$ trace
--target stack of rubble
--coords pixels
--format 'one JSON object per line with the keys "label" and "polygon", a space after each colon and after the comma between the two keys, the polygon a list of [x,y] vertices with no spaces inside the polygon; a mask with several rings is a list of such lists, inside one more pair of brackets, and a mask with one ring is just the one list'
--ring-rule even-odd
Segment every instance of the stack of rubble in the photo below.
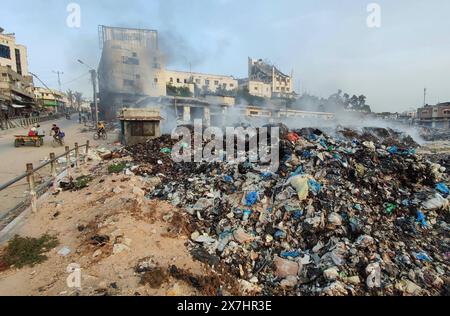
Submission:
{"label": "stack of rubble", "polygon": [[360,132],[344,129],[327,133],[314,129],[300,129],[283,134],[280,143],[280,167],[276,173],[263,172],[256,163],[221,163],[177,164],[172,161],[168,149],[174,143],[168,136],[126,149],[139,165],[135,172],[142,175],[158,175],[163,182],[148,197],[167,200],[188,213],[192,232],[188,245],[194,258],[215,267],[220,267],[240,281],[242,294],[281,295],[449,295],[449,200],[448,179],[445,168],[416,154],[414,141],[405,135],[382,129],[365,129]]}

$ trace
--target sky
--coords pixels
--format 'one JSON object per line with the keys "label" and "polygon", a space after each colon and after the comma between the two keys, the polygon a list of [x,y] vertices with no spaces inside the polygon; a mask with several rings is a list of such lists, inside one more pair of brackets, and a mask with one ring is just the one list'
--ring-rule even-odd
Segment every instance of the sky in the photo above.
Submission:
{"label": "sky", "polygon": [[[92,94],[87,68],[76,61],[80,59],[92,67],[97,67],[101,54],[98,37],[98,25],[157,29],[164,47],[170,48],[167,69],[188,70],[191,64],[192,71],[230,75],[240,78],[247,77],[247,57],[260,58],[273,62],[282,72],[294,74],[296,91],[327,97],[340,89],[350,94],[364,94],[374,111],[399,112],[420,107],[423,103],[423,89],[427,87],[427,103],[450,101],[450,18],[450,0],[385,0],[373,1],[355,0],[80,0],[76,1],[56,0],[2,0],[0,26],[8,33],[15,33],[18,43],[27,46],[29,68],[51,88],[58,88],[57,75],[52,71],[62,71],[62,88],[82,91],[86,97]],[[81,11],[80,28],[67,26],[67,6],[73,2],[79,4]],[[380,28],[368,27],[367,20],[372,13],[366,9],[371,2],[379,5]]]}

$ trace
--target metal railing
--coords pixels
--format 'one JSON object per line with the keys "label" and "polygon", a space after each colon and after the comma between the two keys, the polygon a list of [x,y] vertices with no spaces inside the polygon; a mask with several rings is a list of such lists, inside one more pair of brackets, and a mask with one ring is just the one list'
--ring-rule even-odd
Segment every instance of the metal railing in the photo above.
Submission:
{"label": "metal railing", "polygon": [[[6,211],[2,216],[0,213],[0,220],[2,221],[8,217],[13,219],[19,215],[24,209],[30,205],[33,213],[37,212],[37,198],[49,189],[50,184],[52,184],[53,190],[56,191],[58,184],[58,175],[66,171],[68,172],[68,176],[70,179],[72,164],[70,157],[71,153],[75,153],[74,167],[78,169],[82,162],[87,162],[90,146],[89,140],[87,140],[86,144],[79,146],[77,142],[71,150],[69,146],[65,146],[65,151],[63,154],[56,156],[55,153],[50,153],[50,160],[44,163],[35,168],[32,163],[26,164],[26,172],[7,182],[0,185],[0,192],[8,188],[26,178],[29,190],[29,194],[28,199],[20,201],[17,205]],[[36,186],[35,173],[50,165],[51,179],[46,181],[39,186]],[[59,159],[65,157],[65,166],[58,174],[57,170],[57,164]],[[80,161],[80,150],[85,147],[84,160]],[[0,224],[0,231],[3,225]]]}

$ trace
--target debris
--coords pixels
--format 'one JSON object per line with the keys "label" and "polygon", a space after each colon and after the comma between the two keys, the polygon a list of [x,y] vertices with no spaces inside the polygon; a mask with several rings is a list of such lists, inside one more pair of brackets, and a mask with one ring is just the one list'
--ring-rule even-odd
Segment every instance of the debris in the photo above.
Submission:
{"label": "debris", "polygon": [[64,247],[58,251],[58,255],[65,257],[66,256],[70,254],[71,252],[70,248],[69,248],[66,246]]}
{"label": "debris", "polygon": [[[376,128],[363,128],[359,131],[339,127],[325,131],[309,128],[288,130],[285,126],[280,136],[279,169],[268,173],[260,163],[232,162],[175,163],[164,148],[172,148],[174,142],[168,135],[126,148],[123,152],[124,157],[132,156],[130,164],[138,166],[132,172],[145,178],[158,177],[160,182],[150,188],[146,186],[147,198],[165,200],[185,211],[190,228],[187,235],[192,237],[186,245],[194,259],[216,268],[223,266],[230,275],[239,277],[241,293],[257,292],[266,295],[366,295],[374,292],[391,295],[404,274],[418,265],[419,273],[448,274],[448,240],[441,238],[449,233],[447,209],[449,204],[444,185],[449,180],[444,167],[415,151],[417,144],[408,136],[390,129]],[[436,287],[422,277],[415,277],[414,282],[426,293],[432,295],[445,294],[445,287]]]}

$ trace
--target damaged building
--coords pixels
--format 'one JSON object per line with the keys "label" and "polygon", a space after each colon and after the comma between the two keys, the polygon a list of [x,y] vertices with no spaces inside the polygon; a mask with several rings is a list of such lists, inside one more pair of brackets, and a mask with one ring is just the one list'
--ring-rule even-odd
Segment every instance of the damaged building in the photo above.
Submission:
{"label": "damaged building", "polygon": [[163,55],[160,51],[158,45],[158,32],[154,30],[123,28],[103,26],[99,26],[99,34],[102,51],[102,55],[98,71],[99,82],[100,112],[102,117],[108,120],[115,119],[120,109],[124,107],[133,105],[142,98],[150,96],[157,97],[166,95],[165,68]]}
{"label": "damaged building", "polygon": [[250,94],[258,97],[269,98],[293,98],[295,95],[293,81],[293,75],[287,75],[282,72],[276,67],[260,59],[256,59],[248,58],[248,78],[241,80],[240,87],[247,89]]}

